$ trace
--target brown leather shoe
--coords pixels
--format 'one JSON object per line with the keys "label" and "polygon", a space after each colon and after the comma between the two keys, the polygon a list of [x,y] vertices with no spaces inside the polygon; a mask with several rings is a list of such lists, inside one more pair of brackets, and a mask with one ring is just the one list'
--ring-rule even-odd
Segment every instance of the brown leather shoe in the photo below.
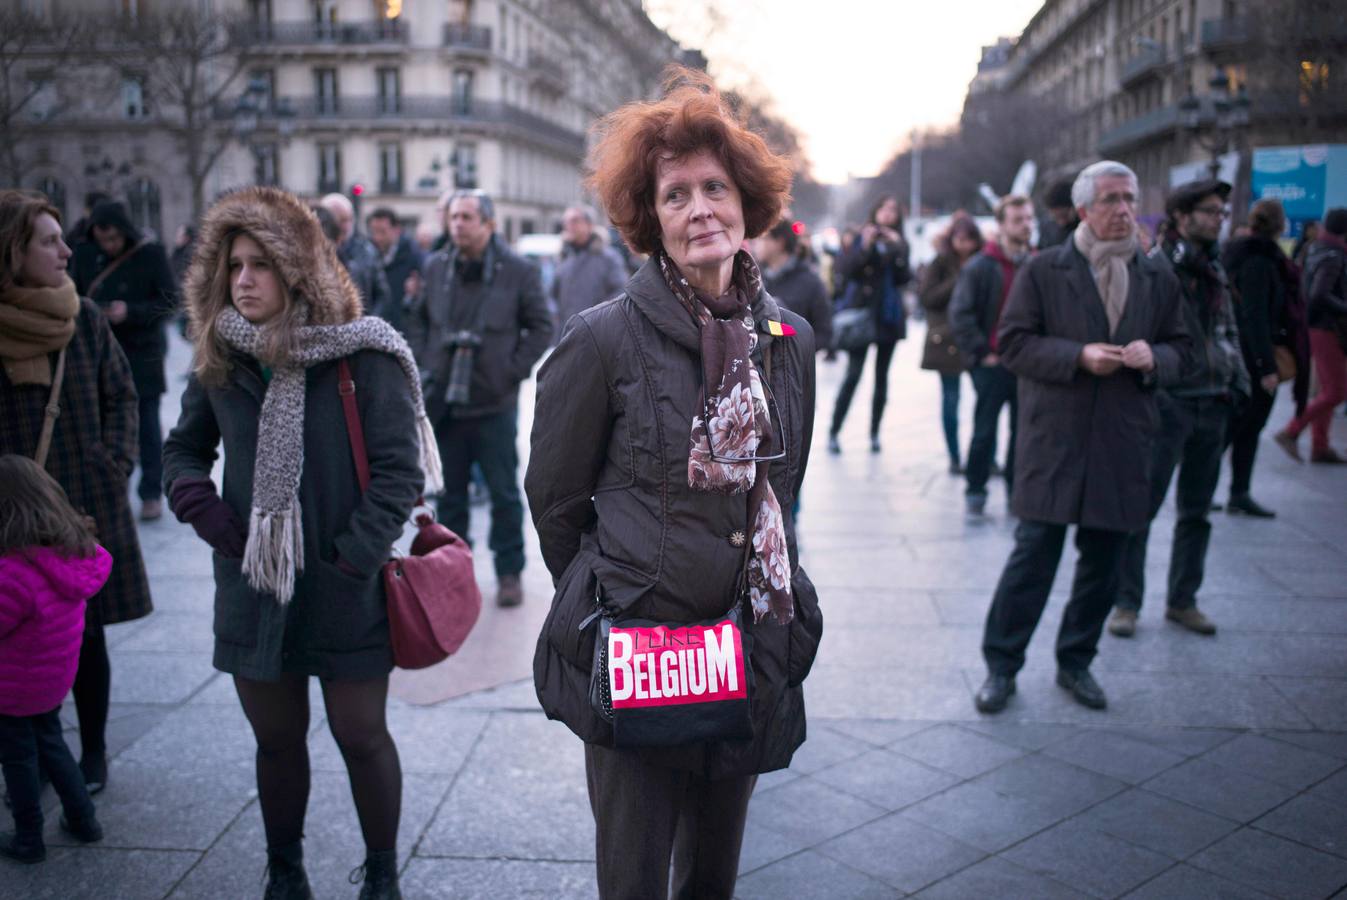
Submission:
{"label": "brown leather shoe", "polygon": [[1323,450],[1312,451],[1310,458],[1310,463],[1333,464],[1340,464],[1347,463],[1347,460],[1338,454],[1331,448],[1327,448]]}
{"label": "brown leather shoe", "polygon": [[1217,629],[1215,623],[1208,619],[1196,606],[1182,609],[1168,608],[1165,614],[1166,618],[1196,633],[1204,635],[1214,635]]}
{"label": "brown leather shoe", "polygon": [[1123,638],[1131,638],[1136,634],[1137,612],[1130,609],[1116,608],[1108,624],[1108,631],[1115,636]]}
{"label": "brown leather shoe", "polygon": [[154,521],[160,519],[163,514],[163,503],[161,499],[151,499],[142,501],[140,516],[141,521]]}
{"label": "brown leather shoe", "polygon": [[1274,442],[1289,456],[1294,460],[1298,462],[1305,462],[1299,451],[1296,438],[1284,430],[1276,433],[1273,438]]}
{"label": "brown leather shoe", "polygon": [[513,575],[501,575],[498,579],[498,591],[496,599],[497,607],[515,607],[521,605],[524,599],[522,584],[519,574]]}

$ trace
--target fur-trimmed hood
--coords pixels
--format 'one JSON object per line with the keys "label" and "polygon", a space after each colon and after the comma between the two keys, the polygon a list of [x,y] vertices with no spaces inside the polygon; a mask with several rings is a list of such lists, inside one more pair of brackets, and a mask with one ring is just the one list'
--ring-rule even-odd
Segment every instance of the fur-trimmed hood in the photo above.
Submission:
{"label": "fur-trimmed hood", "polygon": [[203,217],[194,258],[186,274],[184,294],[187,309],[194,325],[211,308],[210,293],[221,255],[227,251],[224,238],[234,232],[246,232],[266,251],[294,298],[306,301],[309,311],[308,325],[342,324],[360,318],[362,307],[360,295],[311,209],[295,195],[276,187],[254,186],[229,193],[217,201]]}

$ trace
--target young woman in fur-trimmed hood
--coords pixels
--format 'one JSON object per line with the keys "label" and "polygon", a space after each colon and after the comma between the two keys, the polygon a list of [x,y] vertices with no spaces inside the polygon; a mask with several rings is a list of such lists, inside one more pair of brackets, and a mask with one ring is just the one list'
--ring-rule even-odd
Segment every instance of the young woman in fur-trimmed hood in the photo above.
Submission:
{"label": "young woman in fur-trimmed hood", "polygon": [[[231,675],[258,742],[258,785],[268,845],[269,875],[266,897],[309,897],[300,844],[309,788],[307,676],[319,676],[333,734],[346,760],[368,856],[362,898],[396,897],[396,843],[401,791],[398,754],[386,728],[384,711],[392,662],[380,569],[421,491],[439,488],[438,455],[425,416],[415,364],[403,338],[383,320],[360,316],[360,298],[311,211],[290,193],[259,186],[228,195],[207,212],[185,288],[196,358],[178,422],[165,445],[165,481],[172,511],[212,546],[216,587],[214,665]],[[368,490],[360,492],[339,391],[338,362],[345,358],[351,367],[370,466]],[[220,443],[224,449],[222,496],[210,477]]]}

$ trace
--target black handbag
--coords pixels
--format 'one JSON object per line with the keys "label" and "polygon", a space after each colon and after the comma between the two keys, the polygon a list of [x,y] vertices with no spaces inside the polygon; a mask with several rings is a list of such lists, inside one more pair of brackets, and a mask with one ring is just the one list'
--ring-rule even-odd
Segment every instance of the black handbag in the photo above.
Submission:
{"label": "black handbag", "polygon": [[723,616],[691,624],[675,624],[635,618],[615,619],[600,607],[581,628],[597,617],[598,624],[590,686],[590,703],[596,714],[612,726],[615,748],[668,747],[708,741],[752,739],[753,731],[750,704],[753,676],[749,658],[753,639],[740,628],[740,602]]}
{"label": "black handbag", "polygon": [[868,307],[842,309],[834,314],[832,321],[834,343],[837,349],[848,351],[861,351],[877,341],[877,334],[874,312]]}

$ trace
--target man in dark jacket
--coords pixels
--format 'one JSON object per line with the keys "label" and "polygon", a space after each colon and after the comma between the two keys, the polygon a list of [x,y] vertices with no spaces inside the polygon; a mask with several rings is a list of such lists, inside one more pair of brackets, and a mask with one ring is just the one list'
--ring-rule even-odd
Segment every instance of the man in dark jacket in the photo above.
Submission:
{"label": "man in dark jacket", "polygon": [[[1177,513],[1169,571],[1166,618],[1202,635],[1215,634],[1216,627],[1196,606],[1196,595],[1202,581],[1211,528],[1208,518],[1219,475],[1227,428],[1233,414],[1250,398],[1249,378],[1242,357],[1235,313],[1226,276],[1217,256],[1217,242],[1231,185],[1210,178],[1178,187],[1166,203],[1167,222],[1161,242],[1149,256],[1172,269],[1182,287],[1184,325],[1197,347],[1195,363],[1179,382],[1168,385],[1157,394],[1161,425],[1151,455],[1151,518],[1159,511],[1177,467]],[[1124,552],[1116,610],[1108,626],[1111,633],[1121,637],[1133,636],[1145,589],[1145,558],[1150,524],[1129,536]]]}
{"label": "man in dark jacket", "polygon": [[524,600],[520,575],[524,565],[523,510],[518,481],[517,408],[519,385],[549,345],[553,327],[537,268],[512,253],[495,237],[494,207],[488,195],[480,191],[460,191],[450,200],[448,216],[453,249],[434,254],[426,264],[424,285],[408,316],[408,339],[422,372],[428,417],[434,425],[443,463],[445,489],[439,503],[441,521],[456,533],[467,536],[469,521],[468,488],[472,463],[479,465],[491,496],[491,525],[489,539],[499,583],[498,605],[515,606]]}
{"label": "man in dark jacket", "polygon": [[966,466],[966,507],[969,515],[982,516],[987,499],[987,485],[995,452],[1001,408],[1008,404],[1011,437],[1005,472],[1008,495],[1013,487],[1014,458],[1017,429],[1016,377],[1001,363],[998,351],[997,328],[1017,271],[1029,258],[1033,219],[1033,203],[1024,195],[1011,195],[1000,199],[995,210],[999,235],[963,266],[950,303],[949,316],[954,339],[963,356],[977,393],[973,430]]}
{"label": "man in dark jacket", "polygon": [[800,252],[800,242],[791,222],[783,220],[767,233],[753,241],[753,253],[760,267],[766,289],[780,304],[804,317],[814,330],[816,348],[825,349],[830,346],[832,337],[831,319],[833,312],[827,288],[818,274]]}
{"label": "man in dark jacket", "polygon": [[393,210],[386,207],[378,207],[367,218],[366,223],[370,239],[379,255],[379,259],[389,290],[389,300],[379,315],[400,331],[404,331],[405,287],[408,277],[415,272],[419,272],[424,262],[424,257],[409,235],[405,234]]}
{"label": "man in dark jacket", "polygon": [[609,248],[595,228],[595,213],[587,207],[573,206],[565,210],[562,220],[563,250],[550,289],[550,294],[556,310],[558,325],[563,325],[575,314],[615,296],[621,291],[627,280],[626,266],[616,252]]}
{"label": "man in dark jacket", "polygon": [[1080,221],[1078,217],[1071,198],[1072,184],[1071,179],[1064,179],[1051,184],[1043,199],[1048,214],[1040,220],[1038,247],[1041,250],[1060,245],[1069,239]]}
{"label": "man in dark jacket", "polygon": [[1017,278],[999,326],[998,351],[1006,367],[1017,376],[1021,415],[1012,510],[1020,518],[1015,545],[997,586],[984,631],[983,654],[990,673],[974,699],[979,712],[998,712],[1006,706],[1054,580],[1068,525],[1075,524],[1079,556],[1070,598],[1057,639],[1058,683],[1083,705],[1102,710],[1106,697],[1088,670],[1116,590],[1119,562],[1128,533],[1144,527],[1150,517],[1150,469],[1147,451],[1159,429],[1153,387],[1177,382],[1191,352],[1182,317],[1180,288],[1173,274],[1137,251],[1135,228],[1137,177],[1121,163],[1106,161],[1088,166],[1078,177],[1072,192],[1083,222],[1070,241],[1031,260]]}
{"label": "man in dark jacket", "polygon": [[392,295],[378,251],[370,241],[355,230],[355,210],[350,200],[344,194],[332,193],[321,198],[319,205],[330,213],[336,222],[339,232],[336,249],[338,257],[361,292],[364,313],[388,319],[392,302]]}

